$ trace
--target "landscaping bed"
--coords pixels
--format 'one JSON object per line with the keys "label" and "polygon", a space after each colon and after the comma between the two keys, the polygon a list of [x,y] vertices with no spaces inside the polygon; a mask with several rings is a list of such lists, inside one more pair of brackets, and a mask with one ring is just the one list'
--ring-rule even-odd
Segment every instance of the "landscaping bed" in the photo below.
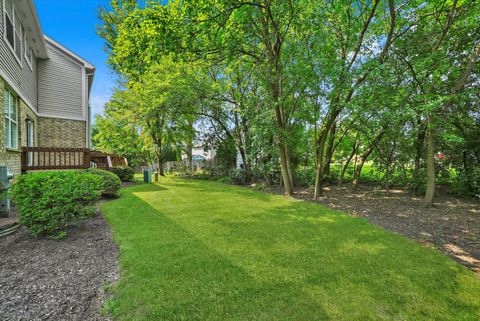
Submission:
{"label": "landscaping bed", "polygon": [[[325,187],[319,202],[332,208],[340,210],[354,216],[367,218],[372,223],[384,228],[401,234],[430,247],[435,247],[469,268],[480,274],[480,201],[473,199],[467,199],[455,197],[442,190],[434,202],[434,208],[424,208],[422,196],[412,197],[410,193],[401,189],[384,190],[363,184],[356,193],[350,193],[347,188],[330,185]],[[295,198],[307,200],[313,200],[313,191],[310,187],[296,190]],[[279,188],[272,188],[269,192],[282,193]]]}
{"label": "landscaping bed", "polygon": [[108,320],[108,318],[100,315],[100,310],[106,295],[103,287],[116,280],[118,272],[117,264],[118,258],[118,251],[112,239],[110,229],[101,215],[97,213],[94,217],[81,222],[78,226],[67,228],[68,236],[60,240],[50,240],[43,237],[35,239],[28,234],[25,228],[21,228],[18,232],[0,240],[0,319],[12,321],[19,320],[60,320],[64,321],[75,320]]}

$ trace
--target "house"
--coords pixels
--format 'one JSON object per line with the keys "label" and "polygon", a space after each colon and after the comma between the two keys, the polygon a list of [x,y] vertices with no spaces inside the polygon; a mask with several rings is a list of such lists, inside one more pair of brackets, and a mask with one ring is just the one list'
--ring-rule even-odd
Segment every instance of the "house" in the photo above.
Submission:
{"label": "house", "polygon": [[[192,148],[192,158],[194,161],[209,160],[213,160],[216,154],[216,150],[211,148],[207,148],[203,145],[197,145]],[[182,160],[186,160],[188,156],[184,153],[182,153]]]}
{"label": "house", "polygon": [[7,166],[16,174],[21,173],[22,147],[69,148],[90,148],[90,119],[89,98],[95,71],[94,66],[67,48],[43,34],[33,0],[0,0],[0,104],[2,112],[0,119],[0,166]]}

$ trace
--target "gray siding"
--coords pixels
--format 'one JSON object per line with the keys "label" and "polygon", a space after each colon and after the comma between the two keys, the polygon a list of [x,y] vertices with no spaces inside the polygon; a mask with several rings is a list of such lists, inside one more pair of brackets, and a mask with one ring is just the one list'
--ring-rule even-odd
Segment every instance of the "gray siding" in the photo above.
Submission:
{"label": "gray siding", "polygon": [[48,115],[56,117],[64,117],[69,118],[84,119],[83,108],[84,97],[82,97],[84,90],[83,74],[84,70],[83,66],[67,56],[58,48],[47,42],[48,59],[38,61],[38,112],[42,115]]}
{"label": "gray siding", "polygon": [[32,66],[32,71],[27,64],[22,54],[22,66],[20,66],[13,53],[8,46],[4,39],[4,25],[3,0],[0,0],[0,70],[15,84],[9,84],[12,86],[16,86],[20,92],[18,94],[24,97],[26,101],[33,109],[37,110],[37,64],[35,58]]}

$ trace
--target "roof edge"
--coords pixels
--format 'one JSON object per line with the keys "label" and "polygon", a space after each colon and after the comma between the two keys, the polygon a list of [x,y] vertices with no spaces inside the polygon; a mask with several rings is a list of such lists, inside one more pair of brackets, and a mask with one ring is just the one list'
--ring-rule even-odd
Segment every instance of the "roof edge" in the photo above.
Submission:
{"label": "roof edge", "polygon": [[48,57],[47,49],[46,48],[46,44],[42,36],[44,34],[43,33],[39,19],[35,4],[34,5],[34,0],[28,0],[28,2],[32,15],[37,33],[40,39],[41,44],[40,46],[41,52],[38,54],[40,54],[40,58],[44,58],[44,59]]}
{"label": "roof edge", "polygon": [[86,60],[67,48],[59,43],[48,36],[44,34],[44,38],[47,42],[61,50],[76,60],[83,64],[86,69],[93,71],[95,70],[95,66]]}

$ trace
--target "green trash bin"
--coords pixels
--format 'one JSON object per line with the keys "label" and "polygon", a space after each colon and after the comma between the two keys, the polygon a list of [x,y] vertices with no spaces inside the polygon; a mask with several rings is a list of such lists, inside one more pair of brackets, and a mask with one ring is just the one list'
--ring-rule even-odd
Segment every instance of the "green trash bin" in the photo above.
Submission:
{"label": "green trash bin", "polygon": [[152,181],[152,174],[151,170],[144,170],[143,175],[144,173],[144,183],[151,183]]}

